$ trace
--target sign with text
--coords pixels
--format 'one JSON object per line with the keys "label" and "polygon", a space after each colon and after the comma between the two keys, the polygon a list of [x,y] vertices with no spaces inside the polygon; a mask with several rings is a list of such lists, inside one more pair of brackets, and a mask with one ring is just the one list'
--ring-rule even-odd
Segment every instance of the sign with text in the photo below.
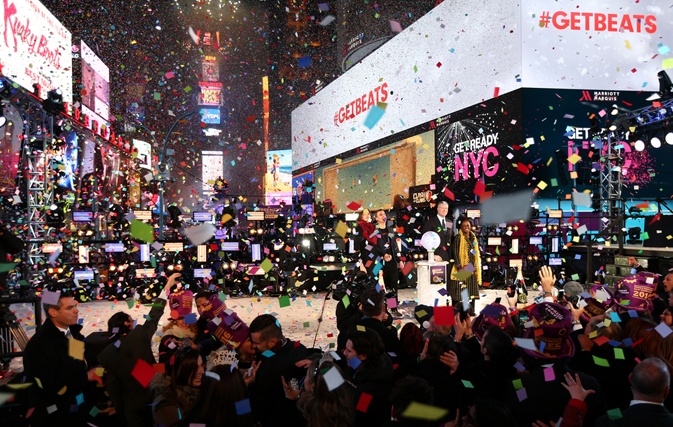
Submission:
{"label": "sign with text", "polygon": [[60,88],[63,94],[64,102],[72,103],[72,35],[38,0],[3,0],[4,7],[0,10],[3,16],[0,22],[0,65],[2,73],[32,93],[34,83],[41,85],[41,97],[45,99],[49,91]]}

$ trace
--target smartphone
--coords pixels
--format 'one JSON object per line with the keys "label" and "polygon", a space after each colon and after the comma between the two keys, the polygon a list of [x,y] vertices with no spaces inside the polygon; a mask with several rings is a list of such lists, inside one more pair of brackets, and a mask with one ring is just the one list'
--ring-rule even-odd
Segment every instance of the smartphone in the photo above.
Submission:
{"label": "smartphone", "polygon": [[522,325],[528,322],[529,316],[529,315],[528,311],[519,311],[519,316],[520,322]]}

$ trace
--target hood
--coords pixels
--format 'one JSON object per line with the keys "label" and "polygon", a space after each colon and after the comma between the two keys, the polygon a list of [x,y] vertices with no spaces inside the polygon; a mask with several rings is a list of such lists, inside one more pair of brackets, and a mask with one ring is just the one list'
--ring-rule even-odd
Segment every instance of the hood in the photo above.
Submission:
{"label": "hood", "polygon": [[[159,396],[163,399],[169,394],[170,384],[171,383],[170,376],[157,373],[151,381],[148,387],[153,390],[155,399]],[[178,400],[185,411],[190,410],[198,396],[199,390],[200,389],[186,386],[178,386],[178,391],[177,396]]]}

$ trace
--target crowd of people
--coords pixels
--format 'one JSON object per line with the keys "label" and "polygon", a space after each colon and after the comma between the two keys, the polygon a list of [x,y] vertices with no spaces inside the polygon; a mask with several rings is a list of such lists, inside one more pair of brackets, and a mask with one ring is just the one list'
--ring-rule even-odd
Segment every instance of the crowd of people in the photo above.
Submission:
{"label": "crowd of people", "polygon": [[[202,426],[488,426],[673,426],[673,398],[669,395],[673,353],[673,309],[668,300],[673,287],[673,273],[659,283],[659,275],[643,271],[620,281],[613,292],[597,284],[578,301],[557,300],[551,293],[556,279],[547,266],[539,273],[545,301],[518,310],[516,294],[485,306],[477,317],[469,302],[458,301],[454,306],[416,306],[414,320],[398,330],[386,305],[384,290],[364,271],[356,278],[370,283],[352,304],[337,304],[338,345],[326,352],[286,338],[278,318],[264,313],[247,325],[215,294],[203,290],[195,294],[178,284],[179,273],[171,276],[142,324],[134,325],[128,313],[117,313],[109,319],[107,332],[82,337],[76,301],[65,291],[43,308],[48,317],[25,348],[23,384],[32,384],[23,401],[26,424],[37,426],[57,425]],[[155,333],[162,337],[157,361],[151,347]],[[162,328],[158,325],[168,303],[171,320]],[[85,342],[82,356],[77,355],[77,343]],[[200,317],[191,311],[195,304]]]}

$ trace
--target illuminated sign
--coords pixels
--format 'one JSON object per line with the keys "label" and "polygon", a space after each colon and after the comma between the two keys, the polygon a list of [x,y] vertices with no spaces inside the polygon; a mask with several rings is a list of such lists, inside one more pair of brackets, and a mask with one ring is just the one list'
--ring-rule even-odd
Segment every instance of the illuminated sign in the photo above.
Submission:
{"label": "illuminated sign", "polygon": [[0,24],[0,60],[3,75],[9,78],[32,93],[34,82],[41,86],[40,96],[45,99],[49,91],[59,88],[61,89],[64,102],[72,103],[72,35],[38,0],[3,0],[4,6],[0,10],[3,14]]}
{"label": "illuminated sign", "polygon": [[202,117],[201,121],[204,123],[213,124],[220,124],[221,120],[220,113],[220,109],[201,109],[200,112]]}
{"label": "illuminated sign", "polygon": [[202,72],[204,79],[208,82],[217,82],[219,79],[219,66],[217,63],[204,61],[202,64],[202,68],[203,72]]}
{"label": "illuminated sign", "polygon": [[165,243],[163,249],[167,252],[179,252],[183,250],[184,246],[182,242],[173,242],[169,243]]}
{"label": "illuminated sign", "polygon": [[221,90],[219,89],[201,88],[201,91],[199,99],[199,105],[222,105],[221,98]]}
{"label": "illuminated sign", "polygon": [[150,143],[143,141],[134,139],[132,142],[133,143],[133,147],[137,152],[137,157],[140,161],[140,167],[151,170],[152,168],[152,148]]}

